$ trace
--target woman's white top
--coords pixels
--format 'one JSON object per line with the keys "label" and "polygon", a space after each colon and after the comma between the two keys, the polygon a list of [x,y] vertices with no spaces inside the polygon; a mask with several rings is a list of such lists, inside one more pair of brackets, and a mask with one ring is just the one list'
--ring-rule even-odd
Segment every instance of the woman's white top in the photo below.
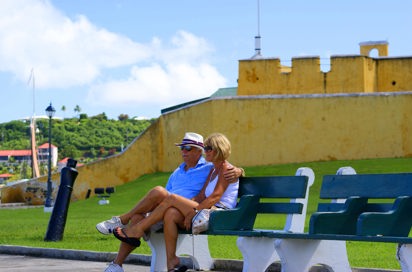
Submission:
{"label": "woman's white top", "polygon": [[[221,198],[215,205],[216,207],[226,209],[231,209],[235,207],[236,207],[238,195],[239,181],[238,179],[236,182],[232,183],[229,184]],[[213,180],[209,181],[209,182],[205,190],[205,195],[206,197],[210,196],[213,192],[217,183],[218,179],[218,175],[216,175],[216,176]]]}

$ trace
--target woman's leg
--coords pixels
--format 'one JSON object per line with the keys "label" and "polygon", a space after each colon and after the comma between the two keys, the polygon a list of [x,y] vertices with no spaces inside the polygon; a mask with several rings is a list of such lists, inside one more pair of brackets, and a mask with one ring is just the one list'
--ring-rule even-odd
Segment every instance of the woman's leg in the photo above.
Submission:
{"label": "woman's leg", "polygon": [[173,207],[170,207],[165,213],[163,221],[164,221],[164,236],[166,249],[167,265],[168,270],[175,268],[180,263],[179,259],[176,255],[176,247],[178,235],[178,229],[183,226],[184,216],[180,211]]}
{"label": "woman's leg", "polygon": [[[175,207],[178,210],[184,215],[187,214],[193,210],[193,208],[197,207],[198,203],[189,199],[173,194],[169,194],[148,216],[136,224],[135,225],[131,225],[124,230],[128,237],[140,238],[144,235],[144,231],[150,228],[154,224],[162,220],[164,216],[167,209],[171,207]],[[121,230],[118,228],[115,230],[119,236],[124,237],[124,235]]]}
{"label": "woman's leg", "polygon": [[137,203],[135,207],[126,213],[119,216],[122,223],[122,224],[127,225],[133,216],[137,214],[144,215],[149,212],[150,212],[157,207],[156,206],[160,204],[169,194],[167,190],[163,187],[161,186],[157,186],[152,189]]}

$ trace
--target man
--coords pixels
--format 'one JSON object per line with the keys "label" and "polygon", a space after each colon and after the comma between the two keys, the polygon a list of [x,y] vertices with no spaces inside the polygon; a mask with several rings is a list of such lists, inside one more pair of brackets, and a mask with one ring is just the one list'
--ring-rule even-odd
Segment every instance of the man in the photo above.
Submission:
{"label": "man", "polygon": [[[104,221],[96,225],[96,229],[101,233],[106,235],[111,234],[116,227],[124,228],[128,224],[135,224],[144,218],[146,214],[150,212],[171,193],[173,193],[190,199],[197,195],[202,188],[211,169],[214,164],[206,162],[202,155],[204,151],[203,137],[196,133],[186,132],[181,143],[175,145],[180,146],[183,162],[171,175],[167,183],[166,187],[157,186],[149,191],[137,204],[134,208],[122,215],[112,217],[112,219]],[[122,265],[127,256],[136,248],[122,241],[118,253],[114,261],[106,268],[105,272],[123,272]],[[234,167],[225,173],[225,178],[230,182],[236,180],[244,173],[243,169]],[[136,242],[136,246],[140,246],[140,240]]]}

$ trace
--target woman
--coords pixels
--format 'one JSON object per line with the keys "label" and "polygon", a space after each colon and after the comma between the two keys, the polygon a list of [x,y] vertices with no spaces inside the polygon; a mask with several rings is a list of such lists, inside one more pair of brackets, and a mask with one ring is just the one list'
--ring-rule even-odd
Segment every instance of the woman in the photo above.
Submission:
{"label": "woman", "polygon": [[187,267],[179,266],[179,259],[176,255],[176,244],[178,233],[178,228],[190,229],[192,220],[197,210],[215,208],[226,209],[235,208],[237,201],[239,183],[237,179],[233,184],[226,181],[223,174],[227,169],[233,167],[227,160],[231,151],[231,146],[229,140],[222,134],[218,133],[214,133],[207,138],[204,143],[205,156],[206,160],[212,162],[213,166],[200,193],[191,200],[174,194],[169,194],[157,207],[151,214],[134,226],[129,228],[116,228],[113,233],[117,239],[135,246],[144,234],[145,230],[149,229],[151,225],[163,219],[164,223],[164,232],[167,255],[167,265],[168,271],[186,271]]}

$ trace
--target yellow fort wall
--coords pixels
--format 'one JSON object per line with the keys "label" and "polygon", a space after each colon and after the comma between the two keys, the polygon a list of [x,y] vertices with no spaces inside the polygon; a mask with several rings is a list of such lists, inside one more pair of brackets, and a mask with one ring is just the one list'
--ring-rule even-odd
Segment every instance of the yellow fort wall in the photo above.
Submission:
{"label": "yellow fort wall", "polygon": [[412,150],[412,108],[412,93],[408,92],[393,93],[316,95],[276,96],[267,96],[216,98],[163,115],[137,139],[122,154],[78,168],[79,173],[74,188],[73,194],[76,199],[84,199],[88,189],[98,187],[114,186],[126,183],[144,174],[159,171],[172,171],[180,161],[180,150],[173,144],[179,142],[186,131],[196,131],[206,136],[216,131],[226,134],[229,138],[233,147],[230,161],[240,166],[264,165],[327,160],[358,159],[412,156]]}
{"label": "yellow fort wall", "polygon": [[279,59],[240,60],[239,64],[238,95],[294,94],[320,94],[343,93],[357,93],[386,92],[412,90],[412,57],[392,58],[371,58],[367,56],[353,55],[355,56],[337,56],[331,57],[330,67],[330,72],[322,72],[320,69],[320,61],[319,57],[301,58],[293,58],[290,72],[284,72]]}

